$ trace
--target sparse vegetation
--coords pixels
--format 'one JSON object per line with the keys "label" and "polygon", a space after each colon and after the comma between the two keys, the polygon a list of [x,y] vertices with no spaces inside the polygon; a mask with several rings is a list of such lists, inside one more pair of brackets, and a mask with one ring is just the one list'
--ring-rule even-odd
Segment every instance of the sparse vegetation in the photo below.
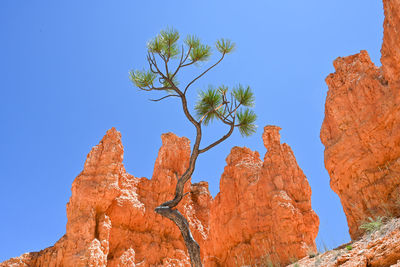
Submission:
{"label": "sparse vegetation", "polygon": [[347,245],[346,248],[346,250],[350,251],[351,250],[354,248],[350,245]]}
{"label": "sparse vegetation", "polygon": [[[322,239],[318,250],[318,254],[322,254],[326,252],[327,251],[329,251],[329,248],[323,240]],[[321,247],[322,245],[322,249]]]}
{"label": "sparse vegetation", "polygon": [[316,257],[319,253],[315,251],[311,250],[310,249],[307,253],[309,257],[310,258],[312,258]]}
{"label": "sparse vegetation", "polygon": [[373,217],[368,217],[368,221],[362,224],[361,224],[359,228],[363,230],[367,233],[370,234],[377,231],[382,227],[384,219],[384,217],[380,216],[379,216],[375,219],[371,218]]}

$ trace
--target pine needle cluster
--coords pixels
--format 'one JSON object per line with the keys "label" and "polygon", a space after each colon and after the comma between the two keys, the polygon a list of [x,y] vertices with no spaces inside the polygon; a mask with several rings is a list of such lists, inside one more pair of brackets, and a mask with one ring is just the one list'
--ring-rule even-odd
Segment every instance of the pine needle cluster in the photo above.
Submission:
{"label": "pine needle cluster", "polygon": [[255,122],[257,118],[256,114],[250,108],[255,106],[255,96],[248,85],[245,89],[240,83],[236,88],[235,86],[228,96],[229,87],[221,86],[219,88],[215,89],[211,87],[204,91],[200,91],[197,102],[195,106],[196,115],[204,125],[207,125],[215,119],[219,119],[224,123],[229,124],[233,123],[239,130],[242,136],[248,136],[256,132],[256,127]]}

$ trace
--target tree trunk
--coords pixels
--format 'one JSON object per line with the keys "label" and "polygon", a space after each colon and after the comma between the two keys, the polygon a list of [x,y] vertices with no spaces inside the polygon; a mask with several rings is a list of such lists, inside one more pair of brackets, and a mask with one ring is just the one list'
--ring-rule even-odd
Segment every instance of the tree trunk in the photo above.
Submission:
{"label": "tree trunk", "polygon": [[189,224],[185,217],[176,209],[171,209],[170,207],[161,205],[155,209],[157,213],[171,220],[178,226],[180,230],[186,246],[188,250],[191,262],[191,267],[202,267],[202,264],[200,254],[200,247],[198,243],[194,239],[191,233],[189,228]]}

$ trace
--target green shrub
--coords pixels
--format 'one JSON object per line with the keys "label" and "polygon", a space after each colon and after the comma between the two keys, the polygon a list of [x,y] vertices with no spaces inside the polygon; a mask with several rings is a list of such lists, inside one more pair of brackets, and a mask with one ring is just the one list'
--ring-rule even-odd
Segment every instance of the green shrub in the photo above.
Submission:
{"label": "green shrub", "polygon": [[368,221],[370,222],[366,222],[362,224],[361,224],[359,228],[364,230],[364,231],[368,233],[372,233],[378,230],[382,227],[383,223],[384,217],[378,216],[375,220],[371,217],[368,218]]}

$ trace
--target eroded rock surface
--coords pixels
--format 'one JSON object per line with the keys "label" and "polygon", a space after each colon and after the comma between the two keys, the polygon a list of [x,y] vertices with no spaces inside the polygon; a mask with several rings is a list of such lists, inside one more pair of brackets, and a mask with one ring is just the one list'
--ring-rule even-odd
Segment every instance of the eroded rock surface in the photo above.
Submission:
{"label": "eroded rock surface", "polygon": [[306,178],[302,171],[298,166],[292,151],[288,145],[280,143],[279,127],[273,126],[266,126],[264,130],[263,138],[265,146],[268,150],[264,157],[264,162],[260,158],[258,152],[254,152],[247,148],[234,147],[226,160],[227,164],[220,180],[220,192],[215,198],[211,212],[210,228],[212,229],[211,243],[214,247],[214,258],[222,266],[254,266],[268,263],[268,259],[273,262],[288,263],[295,258],[300,258],[310,250],[316,250],[314,241],[317,235],[319,222],[318,218],[311,208],[311,190]]}
{"label": "eroded rock surface", "polygon": [[400,0],[384,0],[384,7],[385,11],[384,36],[382,50],[382,67],[378,68],[371,61],[367,51],[362,51],[358,54],[334,60],[335,73],[329,75],[326,79],[329,89],[326,100],[325,111],[325,117],[321,130],[321,139],[325,147],[325,164],[330,176],[332,189],[339,195],[347,218],[350,234],[353,240],[359,237],[364,233],[359,227],[369,217],[376,218],[380,216],[400,216],[400,210],[400,65]]}
{"label": "eroded rock surface", "polygon": [[[127,174],[122,163],[123,157],[123,149],[120,133],[113,128],[106,133],[102,140],[88,155],[83,170],[73,182],[71,199],[67,205],[68,222],[65,235],[53,246],[38,252],[28,253],[0,264],[2,266],[190,266],[189,258],[179,230],[173,223],[154,212],[155,207],[173,197],[177,178],[187,169],[190,155],[190,144],[187,138],[180,138],[171,133],[162,135],[162,144],[155,165],[152,179],[140,178]],[[227,165],[221,179],[221,191],[213,201],[206,182],[186,185],[185,190],[188,194],[178,207],[188,220],[195,239],[199,242],[205,266],[235,266],[235,264],[250,264],[267,260],[268,255],[273,260],[285,263],[292,257],[303,257],[310,248],[315,249],[315,239],[318,229],[318,219],[312,210],[310,201],[311,191],[305,176],[299,167],[289,146],[280,143],[279,128],[274,126],[267,126],[263,138],[268,151],[265,156],[264,162],[260,160],[258,152],[254,152],[247,148],[234,147],[227,159]]]}
{"label": "eroded rock surface", "polygon": [[302,267],[315,266],[334,267],[338,266],[347,267],[400,267],[400,219],[392,219],[375,232],[364,235],[362,238],[355,242],[343,245],[335,249],[315,256],[311,258],[307,256],[296,263],[297,265],[293,264],[287,267]]}

